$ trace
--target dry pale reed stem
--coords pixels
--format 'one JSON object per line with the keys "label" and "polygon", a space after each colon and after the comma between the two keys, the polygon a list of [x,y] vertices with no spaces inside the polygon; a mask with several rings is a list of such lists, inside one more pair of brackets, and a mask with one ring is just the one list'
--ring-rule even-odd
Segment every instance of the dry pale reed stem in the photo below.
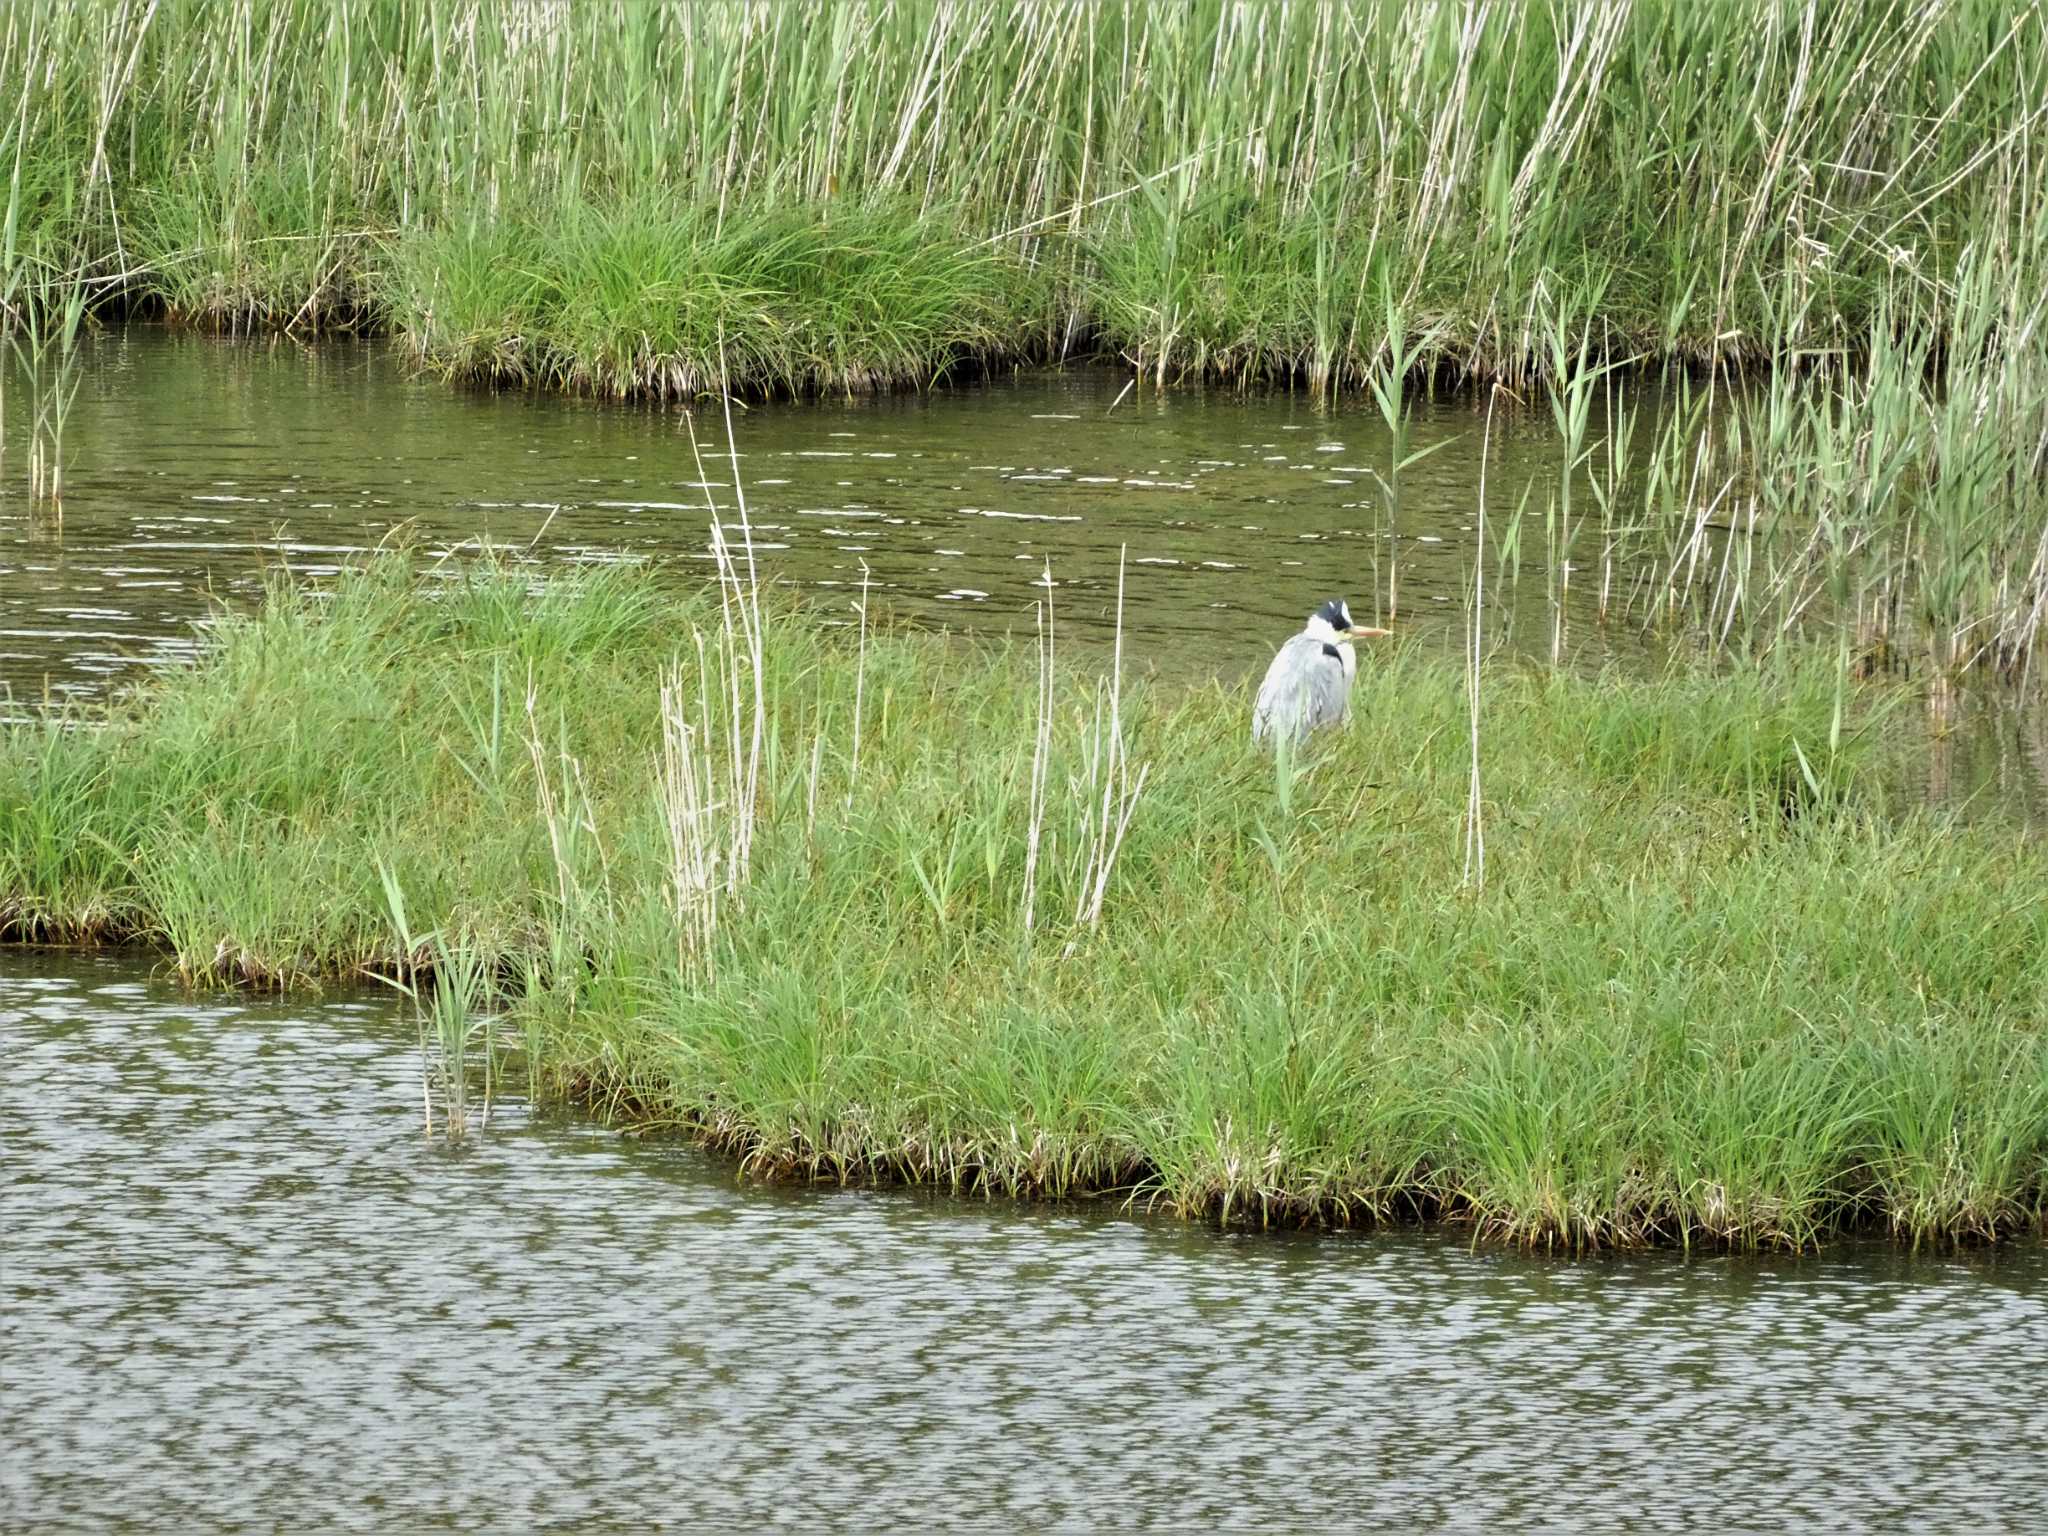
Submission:
{"label": "dry pale reed stem", "polygon": [[1150,763],[1141,766],[1133,779],[1121,723],[1121,666],[1126,549],[1120,550],[1112,674],[1106,687],[1108,712],[1105,730],[1099,701],[1096,734],[1089,747],[1090,782],[1084,815],[1088,852],[1084,865],[1076,921],[1097,925],[1116,858],[1149,774]]}
{"label": "dry pale reed stem", "polygon": [[[710,488],[692,418],[686,412],[685,423],[711,517],[710,546],[719,581],[721,630],[715,647],[719,704],[725,718],[723,860],[722,881],[727,895],[738,898],[749,873],[766,720],[765,669],[759,584],[728,402],[725,417],[728,451],[746,555],[743,574]],[[707,751],[712,740],[707,657],[699,636],[700,686],[705,689],[704,735]]]}
{"label": "dry pale reed stem", "polygon": [[864,685],[866,642],[868,630],[868,605],[871,576],[870,568],[863,557],[861,564],[861,593],[858,609],[859,632],[856,673],[856,692],[846,806],[851,810],[859,773],[864,702]]}
{"label": "dry pale reed stem", "polygon": [[679,660],[666,670],[659,689],[663,737],[657,764],[657,794],[666,829],[671,901],[676,921],[678,967],[687,973],[696,964],[709,976],[713,967],[712,946],[718,919],[718,851],[713,808],[707,797],[713,774],[708,756],[699,749],[699,728],[690,722],[688,689]]}
{"label": "dry pale reed stem", "polygon": [[743,880],[749,865],[766,729],[764,641],[759,582],[749,516],[731,415],[731,398],[721,331],[719,342],[721,404],[734,494],[746,556],[745,588],[739,589],[737,568],[733,571],[736,602],[746,648],[744,659],[750,685],[751,715],[745,768],[736,781],[741,793],[735,797],[734,880]]}
{"label": "dry pale reed stem", "polygon": [[537,687],[530,663],[524,701],[528,726],[527,743],[534,770],[537,797],[543,819],[548,831],[552,861],[556,872],[560,909],[565,918],[569,912],[572,877],[567,851],[563,843],[559,803],[550,778],[537,719]]}
{"label": "dry pale reed stem", "polygon": [[1480,459],[1476,527],[1475,586],[1468,654],[1468,694],[1470,759],[1465,834],[1464,882],[1483,891],[1485,875],[1485,854],[1482,818],[1482,792],[1480,750],[1480,717],[1484,564],[1486,525],[1486,482],[1493,412],[1500,389],[1497,385],[1490,396]]}
{"label": "dry pale reed stem", "polygon": [[821,716],[814,740],[807,776],[806,811],[806,836],[814,835],[816,822],[817,794],[821,772],[824,741],[824,723]]}
{"label": "dry pale reed stem", "polygon": [[1042,578],[1046,596],[1034,609],[1038,663],[1035,736],[1028,813],[1026,861],[1022,907],[1025,933],[1034,931],[1037,872],[1045,813],[1052,722],[1054,649],[1053,580],[1049,560],[1045,564]]}

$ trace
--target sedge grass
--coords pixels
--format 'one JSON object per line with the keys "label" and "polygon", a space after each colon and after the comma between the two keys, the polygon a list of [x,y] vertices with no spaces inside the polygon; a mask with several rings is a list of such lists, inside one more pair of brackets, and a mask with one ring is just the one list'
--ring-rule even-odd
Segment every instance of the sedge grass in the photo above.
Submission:
{"label": "sedge grass", "polygon": [[[260,613],[225,620],[201,663],[102,709],[8,727],[0,752],[0,919],[15,938],[140,938],[164,946],[195,982],[412,976],[419,948],[393,928],[392,888],[418,931],[458,936],[489,998],[462,993],[463,1016],[501,1017],[542,1088],[733,1150],[758,1172],[833,1178],[893,1177],[1034,1196],[1107,1189],[1184,1216],[1291,1222],[1441,1215],[1503,1240],[1588,1247],[1664,1241],[1806,1247],[1843,1228],[1874,1226],[1919,1241],[2039,1230],[2048,1193],[2048,875],[2024,836],[1891,803],[1862,727],[1887,694],[1841,695],[1833,652],[1629,679],[1490,660],[1483,674],[1399,647],[1362,675],[1350,724],[1297,762],[1283,801],[1234,687],[1171,691],[1126,678],[1114,708],[1120,761],[1151,768],[1102,879],[1105,698],[1093,667],[873,627],[835,642],[801,609],[762,603],[755,646],[715,594],[668,591],[645,573],[425,568],[391,554],[312,594],[281,581]],[[679,711],[713,825],[752,784],[746,858],[691,864],[688,795],[675,777]],[[1464,880],[1472,690],[1484,693],[1486,881]],[[706,882],[720,887],[714,922],[690,903]]]}

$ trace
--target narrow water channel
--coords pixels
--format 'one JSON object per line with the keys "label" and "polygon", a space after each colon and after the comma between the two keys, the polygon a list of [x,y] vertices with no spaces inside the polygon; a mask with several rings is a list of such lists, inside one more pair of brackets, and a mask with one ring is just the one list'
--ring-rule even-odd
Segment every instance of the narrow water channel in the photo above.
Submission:
{"label": "narrow water channel", "polygon": [[1465,1248],[1455,1234],[1231,1235],[1087,1205],[1032,1207],[874,1191],[743,1186],[727,1161],[498,1103],[488,1130],[460,1149],[423,1137],[411,1031],[388,998],[194,999],[156,981],[134,958],[9,952],[0,965],[0,1528],[12,1530],[845,1528],[1102,1529],[1735,1528],[2040,1530],[2048,1521],[2039,1450],[2048,1440],[2048,1249],[2037,1243],[1944,1257],[1845,1244],[1817,1258],[1640,1256],[1577,1263]]}
{"label": "narrow water channel", "polygon": [[[17,476],[0,476],[23,517],[0,588],[0,673],[22,693],[84,691],[133,663],[175,659],[212,595],[254,592],[259,572],[282,561],[315,574],[407,527],[432,550],[480,537],[554,563],[645,558],[677,564],[706,559],[707,489],[730,517],[738,510],[722,419],[711,405],[695,413],[702,463],[678,410],[462,389],[412,377],[388,343],[236,344],[141,325],[92,342],[67,431],[64,521],[30,520]],[[1249,669],[1321,599],[1341,590],[1363,614],[1390,577],[1373,472],[1387,469],[1387,437],[1370,403],[1351,398],[1325,409],[1302,395],[1185,391],[1125,397],[1123,374],[1080,368],[932,391],[736,409],[733,436],[764,578],[850,599],[868,567],[878,603],[907,618],[962,628],[1028,628],[1047,560],[1075,635],[1102,634],[1112,617],[1118,552],[1127,549],[1127,617],[1138,663],[1201,676]],[[1478,439],[1469,454],[1437,453],[1409,473],[1400,601],[1427,633],[1470,583]],[[1530,412],[1498,433],[1516,480],[1554,473],[1549,419]],[[1477,426],[1464,402],[1420,403],[1416,433],[1425,445]]]}
{"label": "narrow water channel", "polygon": [[[1481,418],[1462,397],[1416,401],[1412,445],[1431,452],[1405,475],[1397,527],[1374,475],[1389,466],[1389,437],[1370,399],[1187,389],[1124,395],[1125,374],[1081,368],[907,394],[738,409],[733,433],[762,577],[809,593],[848,622],[864,577],[879,610],[926,625],[1029,635],[1049,562],[1057,620],[1069,644],[1100,645],[1111,632],[1123,556],[1126,664],[1175,679],[1241,681],[1326,595],[1346,594],[1362,618],[1398,601],[1401,642],[1462,653],[1475,558]],[[680,579],[706,566],[707,491],[730,516],[738,506],[720,418],[700,410],[701,464],[679,411],[453,388],[412,376],[387,343],[232,343],[140,325],[89,342],[64,440],[67,488],[61,521],[28,504],[18,447],[27,439],[27,394],[15,377],[0,406],[0,715],[105,690],[116,681],[189,658],[214,600],[252,601],[280,563],[315,577],[395,536],[434,552],[485,540],[546,568],[641,559]],[[1934,801],[2048,825],[2048,709],[2018,710],[1996,689],[1972,690],[1938,734],[1908,709],[1889,716],[1904,769]],[[1535,401],[1494,421],[1488,634],[1547,656],[1554,630],[1542,509],[1560,459],[1548,407]],[[1600,621],[1600,530],[1573,544],[1562,641],[1572,665],[1655,666],[1662,643],[1626,620]],[[1527,489],[1532,507],[1517,561],[1499,562],[1499,531]],[[1655,386],[1636,380],[1637,407],[1654,416]]]}

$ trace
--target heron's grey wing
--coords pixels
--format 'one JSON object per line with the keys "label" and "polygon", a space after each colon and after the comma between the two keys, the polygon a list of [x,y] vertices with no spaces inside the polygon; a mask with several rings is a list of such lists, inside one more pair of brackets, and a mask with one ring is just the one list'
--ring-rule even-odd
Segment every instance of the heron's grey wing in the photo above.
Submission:
{"label": "heron's grey wing", "polygon": [[[1268,735],[1299,740],[1311,729],[1341,716],[1346,689],[1340,661],[1326,653],[1323,641],[1302,633],[1290,638],[1277,652],[1254,699],[1253,741],[1264,741]],[[1324,716],[1331,684],[1336,687],[1336,715]]]}
{"label": "heron's grey wing", "polygon": [[1334,647],[1320,647],[1308,671],[1305,693],[1305,731],[1341,722],[1346,716],[1351,682]]}

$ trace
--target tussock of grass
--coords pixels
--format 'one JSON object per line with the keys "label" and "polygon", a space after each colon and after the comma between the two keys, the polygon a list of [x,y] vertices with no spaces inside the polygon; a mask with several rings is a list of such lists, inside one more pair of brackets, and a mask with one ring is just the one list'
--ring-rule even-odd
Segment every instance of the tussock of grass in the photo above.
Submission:
{"label": "tussock of grass", "polygon": [[[15,937],[138,937],[164,945],[192,979],[297,983],[400,965],[379,865],[403,891],[412,921],[480,954],[514,998],[546,1082],[640,1124],[684,1128],[773,1173],[918,1179],[1030,1195],[1112,1188],[1181,1214],[1267,1222],[1451,1215],[1498,1237],[1579,1247],[1661,1241],[1807,1245],[1842,1227],[1880,1225],[1917,1240],[2038,1228],[2048,1201],[2048,886],[2037,847],[1886,806],[1851,729],[1834,752],[1835,673],[1794,663],[1643,680],[1499,667],[1483,679],[1487,884],[1461,884],[1467,741],[1462,675],[1398,649],[1362,677],[1354,723],[1316,747],[1282,797],[1270,762],[1249,749],[1242,693],[1126,687],[1120,709],[1132,760],[1151,767],[1096,924],[1081,913],[1092,680],[1057,676],[1033,931],[1022,924],[1037,682],[1030,654],[898,634],[821,638],[814,611],[769,611],[762,639],[764,722],[752,850],[704,949],[680,941],[667,829],[655,792],[661,672],[675,658],[692,699],[722,630],[715,601],[671,594],[630,573],[532,581],[503,569],[422,572],[391,556],[318,595],[280,586],[260,615],[225,623],[204,663],[96,716],[9,728],[0,755],[0,918]],[[727,734],[695,738],[722,784]],[[863,719],[857,773],[850,749],[857,677]]]}
{"label": "tussock of grass", "polygon": [[821,214],[736,214],[721,221],[712,210],[644,201],[608,214],[575,205],[546,215],[419,233],[398,244],[386,298],[396,324],[425,367],[449,377],[538,384],[589,393],[690,399],[730,378],[780,392],[855,391],[937,379],[959,363],[1024,355],[1047,329],[1048,286],[1009,251],[973,241],[950,221],[842,205]]}

